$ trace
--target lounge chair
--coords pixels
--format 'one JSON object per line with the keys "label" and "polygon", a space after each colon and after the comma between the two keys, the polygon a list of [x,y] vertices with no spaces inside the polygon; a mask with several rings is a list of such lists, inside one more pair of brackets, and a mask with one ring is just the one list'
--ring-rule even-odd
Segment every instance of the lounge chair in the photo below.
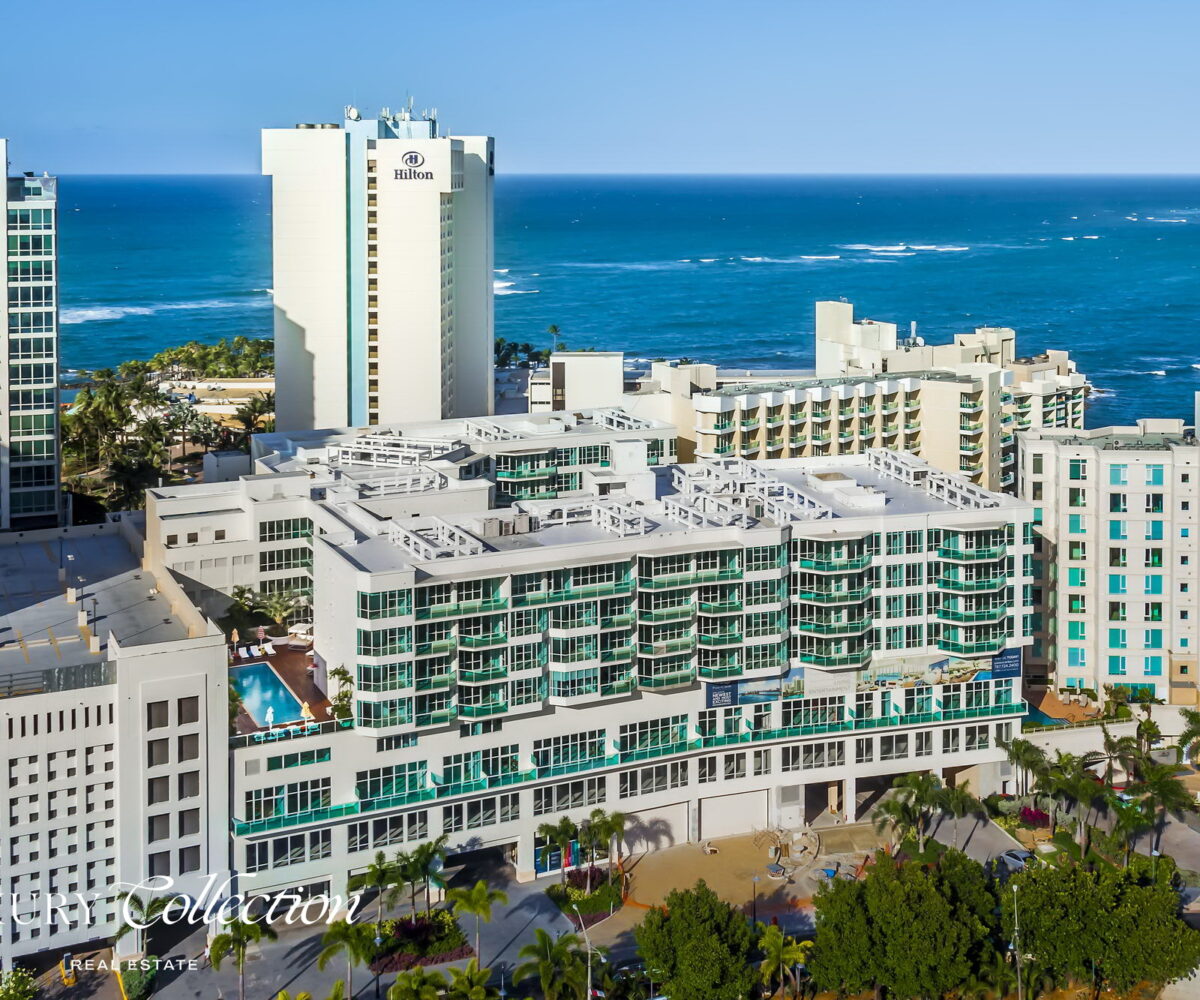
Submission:
{"label": "lounge chair", "polygon": [[238,657],[242,659],[247,659],[250,655],[249,651],[247,647],[238,647]]}
{"label": "lounge chair", "polygon": [[269,641],[265,641],[259,646],[264,655],[273,655],[275,651],[274,648],[273,643]]}
{"label": "lounge chair", "polygon": [[711,841],[706,841],[702,846],[702,850],[705,855],[715,855],[719,854],[719,849],[712,844]]}

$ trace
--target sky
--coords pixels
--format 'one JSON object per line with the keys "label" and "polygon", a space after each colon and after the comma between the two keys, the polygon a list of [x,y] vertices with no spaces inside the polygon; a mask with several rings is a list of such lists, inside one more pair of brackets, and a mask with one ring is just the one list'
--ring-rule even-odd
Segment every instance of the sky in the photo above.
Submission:
{"label": "sky", "polygon": [[1200,173],[1200,133],[1193,126],[1200,65],[1188,50],[1200,31],[1200,3],[1189,0],[456,0],[452,3],[403,0],[55,0],[51,34],[31,25],[22,40],[4,42],[0,65],[0,134],[11,139],[12,167],[62,174],[255,173],[259,168],[259,128],[339,119],[344,105],[399,108],[411,93],[418,109],[435,105],[451,133],[495,135],[499,170],[510,173]]}

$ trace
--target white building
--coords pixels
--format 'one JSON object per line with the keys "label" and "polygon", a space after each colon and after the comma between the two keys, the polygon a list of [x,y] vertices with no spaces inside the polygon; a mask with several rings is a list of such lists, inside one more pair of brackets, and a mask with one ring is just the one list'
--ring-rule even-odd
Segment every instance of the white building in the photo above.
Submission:
{"label": "white building", "polygon": [[492,138],[439,136],[435,115],[381,112],[378,118],[365,118],[349,107],[342,124],[306,124],[262,131],[263,172],[272,177],[274,292],[278,428],[292,430],[485,415],[492,411],[493,305]]}
{"label": "white building", "polygon": [[1068,689],[1089,689],[1102,696],[1106,686],[1122,687],[1131,692],[1149,689],[1155,697],[1176,704],[1197,703],[1197,624],[1200,619],[1200,524],[1200,444],[1181,420],[1140,420],[1135,427],[1031,431],[1021,435],[1020,496],[1034,505],[1041,547],[1035,561],[1039,594],[1039,620],[1026,674],[1032,679]]}
{"label": "white building", "polygon": [[918,341],[898,342],[895,324],[853,320],[853,306],[843,302],[816,303],[816,372],[735,370],[702,363],[653,362],[647,374],[626,370],[620,352],[560,352],[552,354],[548,368],[531,373],[528,404],[531,412],[568,411],[606,405],[678,425],[680,457],[770,459],[858,454],[873,447],[909,451],[943,471],[959,474],[988,490],[1015,489],[1017,453],[1015,431],[1046,426],[1082,427],[1086,381],[1063,351],[1017,360],[1014,331],[989,327],[957,336],[951,345],[926,346]]}
{"label": "white building", "polygon": [[113,935],[119,927],[114,893],[158,874],[173,879],[174,890],[199,899],[210,877],[228,874],[227,661],[222,633],[195,611],[169,573],[157,575],[140,565],[142,515],[122,515],[101,525],[0,536],[0,571],[6,581],[2,606],[4,641],[0,648],[0,764],[6,771],[0,787],[0,857],[0,964],[9,969],[16,959],[50,949],[61,954]]}
{"label": "white building", "polygon": [[[0,530],[55,525],[61,520],[61,494],[59,488],[57,229],[57,179],[28,173],[6,179],[6,293],[0,307],[3,312],[7,363],[0,367],[0,398],[8,400],[8,414],[0,424]],[[8,165],[7,140],[0,138],[0,164]]]}
{"label": "white building", "polygon": [[[982,792],[1002,787],[1007,773],[996,739],[1011,736],[1022,715],[1020,660],[1031,610],[1031,511],[1027,505],[891,452],[806,460],[660,465],[651,455],[673,431],[610,413],[524,417],[530,428],[496,418],[471,430],[452,421],[437,450],[428,433],[301,440],[275,436],[285,450],[259,459],[260,475],[210,487],[172,487],[150,491],[148,559],[169,568],[201,603],[228,584],[218,560],[240,558],[244,573],[286,562],[311,568],[314,636],[311,672],[269,657],[276,680],[298,704],[305,684],[350,699],[347,719],[326,719],[329,702],[311,703],[314,721],[265,729],[260,707],[248,706],[255,723],[233,740],[234,855],[258,889],[343,890],[346,876],[367,866],[375,851],[449,834],[453,865],[487,855],[508,860],[522,878],[562,863],[538,852],[537,825],[566,812],[578,820],[598,805],[629,814],[628,844],[638,848],[806,822],[829,810],[853,818],[902,772],[931,769]],[[505,483],[561,475],[565,466],[580,488],[494,505]],[[561,423],[539,444],[536,423]]]}

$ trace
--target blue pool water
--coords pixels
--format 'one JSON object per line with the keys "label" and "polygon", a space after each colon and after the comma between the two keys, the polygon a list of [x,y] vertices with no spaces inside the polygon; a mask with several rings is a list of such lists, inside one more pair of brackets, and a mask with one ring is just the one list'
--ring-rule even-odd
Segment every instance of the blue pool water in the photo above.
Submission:
{"label": "blue pool water", "polygon": [[1030,706],[1024,720],[1030,724],[1056,726],[1065,724],[1063,720],[1051,717],[1035,707]]}
{"label": "blue pool water", "polygon": [[290,692],[268,663],[263,662],[232,668],[230,672],[231,682],[239,694],[246,710],[258,725],[265,726],[268,709],[274,708],[273,724],[299,721],[301,717],[301,704]]}

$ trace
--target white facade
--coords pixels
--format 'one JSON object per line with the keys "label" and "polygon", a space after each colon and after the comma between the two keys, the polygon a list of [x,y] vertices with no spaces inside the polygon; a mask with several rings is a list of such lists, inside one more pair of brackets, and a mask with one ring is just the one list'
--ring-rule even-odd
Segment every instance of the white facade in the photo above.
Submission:
{"label": "white facade", "polygon": [[1177,704],[1196,704],[1197,624],[1200,619],[1200,523],[1200,446],[1181,420],[1143,420],[1133,427],[1108,427],[1084,431],[1046,430],[1021,434],[1021,496],[1034,505],[1039,520],[1040,550],[1036,561],[1040,593],[1039,626],[1027,673],[1061,688],[1089,689],[1101,696],[1109,684],[1132,691],[1150,689],[1155,697]]}
{"label": "white facade", "polygon": [[[312,574],[314,679],[333,696],[339,666],[352,674],[352,716],[342,722],[251,733],[233,740],[234,864],[262,890],[344,888],[346,876],[368,864],[376,850],[450,834],[453,864],[484,850],[506,858],[524,878],[540,867],[536,827],[566,812],[578,820],[597,805],[629,814],[628,845],[639,848],[809,821],[827,809],[850,817],[897,774],[927,767],[983,791],[1002,787],[1006,775],[996,738],[1010,736],[1023,714],[1019,663],[1029,620],[1030,507],[888,451],[830,459],[655,465],[650,442],[672,431],[629,419],[623,430],[559,429],[578,448],[604,446],[573,492],[512,500],[510,477],[539,477],[550,450],[496,417],[489,432],[462,441],[465,450],[415,457],[422,439],[408,434],[413,461],[397,470],[406,436],[314,441],[275,436],[284,451],[258,460],[265,474],[212,488],[151,490],[148,558],[169,565],[198,600],[209,585],[195,573],[226,544],[255,553],[263,519],[305,518]],[[244,519],[237,539],[202,535],[225,516]]]}
{"label": "white facade", "polygon": [[277,426],[289,430],[485,415],[492,411],[493,303],[492,191],[495,155],[490,137],[439,137],[436,118],[403,113],[365,120],[351,107],[341,124],[307,124],[263,131],[263,172],[272,177]]}
{"label": "white facade", "polygon": [[[0,530],[55,525],[61,520],[61,494],[59,490],[57,219],[57,178],[28,174],[7,177],[4,230],[6,249],[6,294],[0,302],[0,330],[4,331],[6,363],[0,367],[0,398],[8,400],[8,411],[0,426]],[[0,138],[0,164],[8,166],[7,140]]]}
{"label": "white facade", "polygon": [[[9,969],[16,959],[50,949],[62,953],[113,935],[119,926],[114,894],[158,874],[173,879],[173,890],[198,899],[212,874],[221,879],[228,873],[227,662],[222,633],[196,613],[168,573],[158,577],[140,567],[140,516],[125,515],[120,520],[68,531],[27,532],[0,540],[0,568],[9,582],[4,599],[4,624],[18,639],[0,650],[0,759],[7,778],[0,786],[0,845],[5,863],[0,873],[0,964]],[[121,942],[125,950],[134,947],[132,935]]]}

